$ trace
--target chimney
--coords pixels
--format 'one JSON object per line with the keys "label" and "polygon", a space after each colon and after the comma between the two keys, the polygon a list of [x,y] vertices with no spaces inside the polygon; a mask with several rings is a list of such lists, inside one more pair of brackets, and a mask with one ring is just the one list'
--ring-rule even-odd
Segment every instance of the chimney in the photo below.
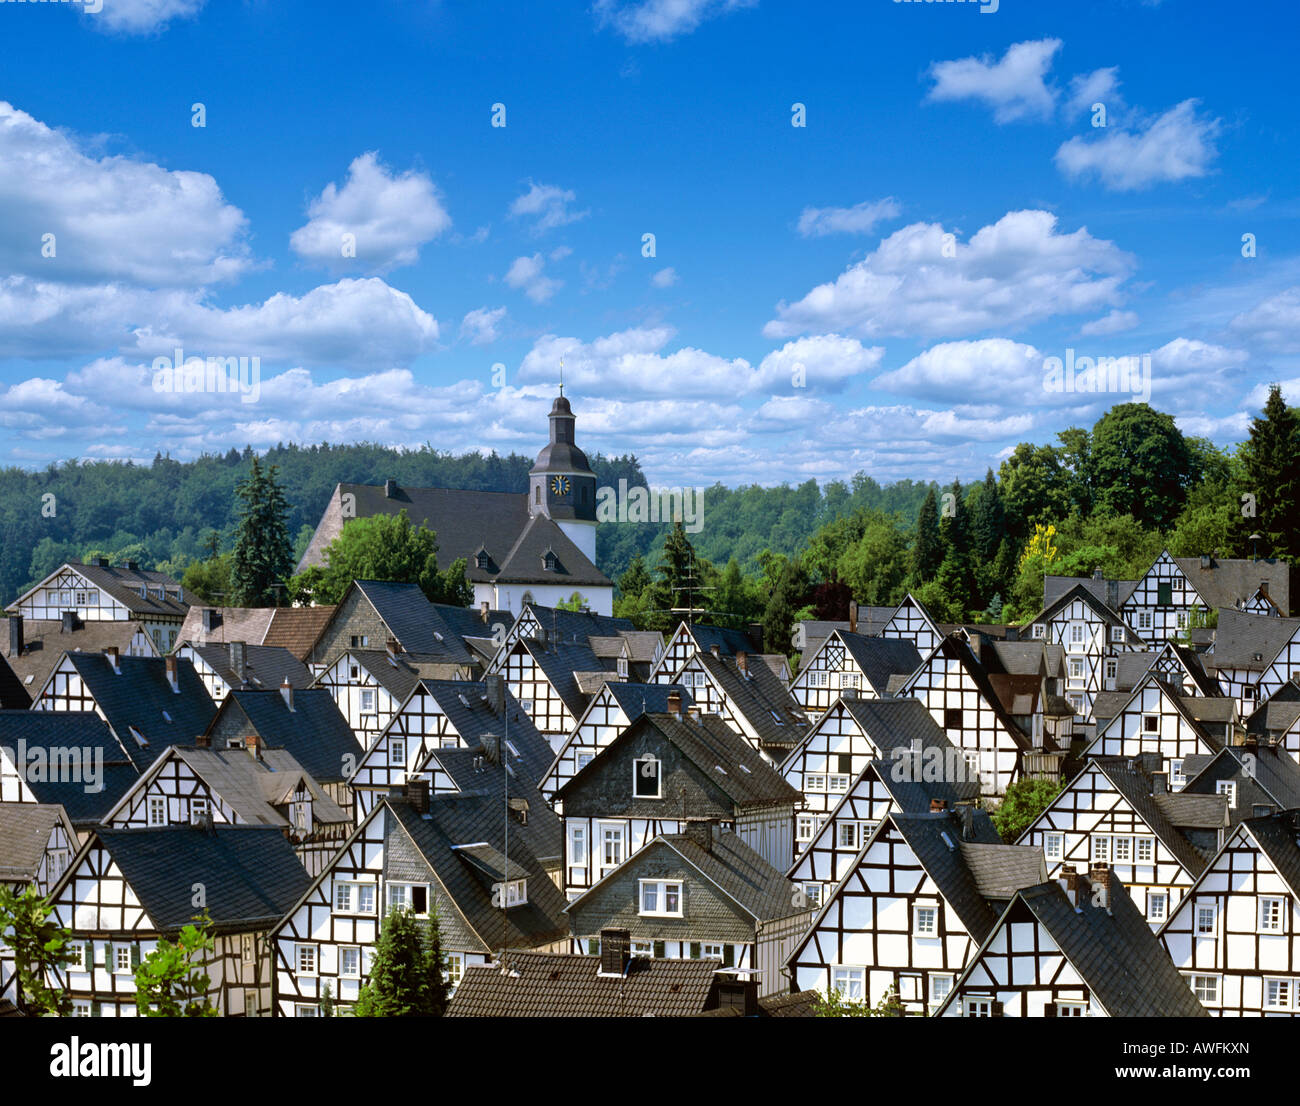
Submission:
{"label": "chimney", "polygon": [[209,733],[205,730],[204,732],[196,736],[195,741],[196,748],[206,749],[211,747],[211,738]]}
{"label": "chimney", "polygon": [[727,973],[719,973],[716,978],[717,1009],[737,1009],[743,1017],[757,1017],[759,1012],[758,993],[758,979],[751,977],[734,975]]}
{"label": "chimney", "polygon": [[1071,905],[1078,911],[1079,907],[1079,874],[1073,865],[1064,865],[1061,870],[1061,881]]}
{"label": "chimney", "polygon": [[483,754],[488,762],[495,764],[500,761],[501,753],[501,740],[498,734],[485,733],[480,737],[483,750]]}
{"label": "chimney", "polygon": [[100,555],[92,556],[91,562],[92,566],[105,568],[110,567],[110,562],[108,557]]}
{"label": "chimney", "polygon": [[24,618],[22,614],[14,614],[9,617],[9,656],[14,657],[21,656],[24,646]]}
{"label": "chimney", "polygon": [[848,611],[849,631],[856,634],[858,623],[858,605],[856,600],[850,600],[848,606]]}
{"label": "chimney", "polygon": [[1090,880],[1096,890],[1101,892],[1099,905],[1105,908],[1108,914],[1111,913],[1112,877],[1112,872],[1107,864],[1097,864],[1092,867],[1090,875]]}
{"label": "chimney", "polygon": [[599,976],[622,976],[630,953],[631,940],[629,930],[610,928],[600,930],[600,959]]}
{"label": "chimney", "polygon": [[295,710],[293,699],[293,689],[287,677],[286,676],[280,688],[280,693],[284,700],[289,711],[292,712]]}
{"label": "chimney", "polygon": [[140,567],[138,561],[128,560],[123,563],[126,570],[132,572],[138,572]]}
{"label": "chimney", "polygon": [[109,661],[114,672],[120,674],[119,650],[117,646],[106,646],[103,651]]}
{"label": "chimney", "polygon": [[201,622],[203,633],[212,633],[221,623],[221,616],[219,611],[214,608],[203,608],[201,612]]}
{"label": "chimney", "polygon": [[1269,584],[1268,580],[1261,580],[1259,588],[1260,594],[1267,598],[1269,597]]}
{"label": "chimney", "polygon": [[715,643],[710,646],[710,651],[713,657],[718,658],[720,657],[720,649],[719,645]]}
{"label": "chimney", "polygon": [[505,680],[502,673],[486,674],[483,681],[488,704],[496,716],[504,718],[505,714]]}
{"label": "chimney", "polygon": [[1253,753],[1258,752],[1259,742],[1258,734],[1251,732],[1247,732],[1243,735],[1242,746]]}
{"label": "chimney", "polygon": [[701,711],[698,704],[693,703],[686,708],[686,717],[693,723],[698,725],[700,723]]}
{"label": "chimney", "polygon": [[685,836],[692,842],[707,852],[711,852],[713,845],[713,826],[711,822],[705,821],[688,821],[686,825]]}
{"label": "chimney", "polygon": [[386,641],[386,648],[388,655],[394,657],[403,652],[403,648],[399,640],[394,637],[389,637]]}
{"label": "chimney", "polygon": [[72,632],[76,630],[78,625],[78,617],[77,612],[72,610],[62,612],[61,632]]}
{"label": "chimney", "polygon": [[1101,568],[1095,568],[1092,579],[1095,581],[1102,581],[1104,578],[1104,574]]}
{"label": "chimney", "polygon": [[242,688],[246,682],[246,644],[242,641],[230,641],[228,645],[229,662],[236,688]]}
{"label": "chimney", "polygon": [[175,654],[167,654],[164,659],[166,676],[174,694],[180,692],[177,669],[177,659]]}
{"label": "chimney", "polygon": [[430,807],[430,785],[428,780],[419,778],[405,780],[404,793],[406,799],[415,810],[421,815],[429,813]]}
{"label": "chimney", "polygon": [[245,742],[245,746],[251,757],[255,760],[261,760],[262,740],[259,734],[253,733],[248,736]]}
{"label": "chimney", "polygon": [[1168,773],[1164,771],[1151,773],[1152,783],[1152,795],[1161,795],[1168,794]]}
{"label": "chimney", "polygon": [[488,601],[484,600],[481,604],[480,611],[480,615],[483,622],[487,624],[489,620],[489,616],[490,606]]}
{"label": "chimney", "polygon": [[1108,580],[1106,590],[1107,598],[1107,605],[1113,610],[1117,610],[1119,605],[1119,590],[1118,581],[1114,580]]}
{"label": "chimney", "polygon": [[973,839],[974,833],[974,812],[971,807],[962,805],[956,808],[954,812],[957,817],[960,827],[960,833],[962,840],[969,841]]}
{"label": "chimney", "polygon": [[1212,557],[1208,554],[1200,554],[1200,568],[1203,570],[1210,570],[1212,567]]}
{"label": "chimney", "polygon": [[667,711],[680,721],[682,717],[682,699],[679,691],[675,690],[669,692],[667,699]]}
{"label": "chimney", "polygon": [[942,799],[932,798],[930,801],[930,813],[937,813],[947,811],[947,800]]}
{"label": "chimney", "polygon": [[749,675],[748,656],[745,651],[737,651],[735,655],[736,664],[741,674],[746,677]]}
{"label": "chimney", "polygon": [[516,822],[522,825],[527,825],[530,807],[529,800],[525,798],[513,797],[508,799],[507,804],[507,808]]}
{"label": "chimney", "polygon": [[384,488],[385,497],[390,499],[395,498],[397,489],[397,482],[390,478],[385,481]]}

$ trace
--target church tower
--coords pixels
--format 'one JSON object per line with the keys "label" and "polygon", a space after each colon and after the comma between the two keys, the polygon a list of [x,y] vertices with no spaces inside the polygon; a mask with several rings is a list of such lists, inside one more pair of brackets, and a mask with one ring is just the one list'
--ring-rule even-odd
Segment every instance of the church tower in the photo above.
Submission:
{"label": "church tower", "polygon": [[551,518],[594,565],[596,557],[596,498],[597,480],[584,452],[575,445],[575,419],[569,401],[561,393],[554,401],[549,417],[549,442],[540,452],[529,474],[529,516]]}

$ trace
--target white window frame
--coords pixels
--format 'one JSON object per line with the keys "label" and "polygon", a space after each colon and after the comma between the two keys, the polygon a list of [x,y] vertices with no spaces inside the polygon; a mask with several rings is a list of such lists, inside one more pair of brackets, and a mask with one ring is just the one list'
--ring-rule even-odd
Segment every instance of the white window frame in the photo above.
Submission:
{"label": "white window frame", "polygon": [[1220,780],[1216,782],[1216,794],[1227,795],[1229,802],[1229,807],[1234,810],[1237,806],[1237,782],[1234,780]]}
{"label": "white window frame", "polygon": [[1046,626],[1042,623],[1034,623],[1032,629],[1032,638],[1035,640],[1040,640],[1046,638]]}
{"label": "white window frame", "polygon": [[[649,917],[684,917],[684,886],[682,880],[671,880],[639,879],[638,884],[638,915]],[[676,910],[668,909],[669,898],[675,888]],[[653,893],[653,907],[647,910],[647,890]]]}
{"label": "white window frame", "polygon": [[294,962],[295,966],[295,974],[301,977],[313,978],[319,976],[319,946],[315,943],[304,942],[295,944]]}
{"label": "white window frame", "polygon": [[587,828],[586,823],[571,823],[568,827],[567,837],[568,867],[581,868],[588,868],[590,854],[588,849]]}
{"label": "white window frame", "polygon": [[913,935],[920,937],[938,937],[939,908],[937,903],[916,903],[913,908]]}
{"label": "white window frame", "polygon": [[450,952],[445,954],[445,960],[446,966],[445,977],[450,990],[454,991],[463,977],[464,969],[464,953]]}
{"label": "white window frame", "polygon": [[[396,907],[403,909],[410,909],[413,917],[422,918],[427,917],[431,898],[429,884],[418,881],[400,880],[402,881],[388,881],[385,886],[386,909],[390,911]],[[425,910],[421,912],[415,912],[413,902],[413,892],[414,888],[423,888],[425,892]],[[406,900],[401,903],[394,902],[394,891],[399,888],[403,889],[407,893],[401,897]]]}
{"label": "white window frame", "polygon": [[796,831],[795,840],[801,842],[811,842],[816,834],[816,818],[812,815],[799,813],[796,817]]}
{"label": "white window frame", "polygon": [[163,796],[149,796],[147,800],[147,823],[150,827],[167,825],[167,799]]}
{"label": "white window frame", "polygon": [[[1285,914],[1285,901],[1281,896],[1260,896],[1258,901],[1257,920],[1258,932],[1262,934],[1280,934],[1284,932]],[[1275,919],[1269,924],[1270,905],[1275,908]]]}
{"label": "white window frame", "polygon": [[866,982],[866,972],[864,966],[842,965],[831,965],[828,970],[830,981],[829,988],[832,993],[838,991],[844,999],[855,1001],[865,1000]]}
{"label": "white window frame", "polygon": [[[1193,917],[1193,937],[1218,937],[1218,917],[1219,913],[1217,903],[1195,903]],[[1208,912],[1210,921],[1208,927],[1203,923],[1202,916]]]}
{"label": "white window frame", "polygon": [[[1189,973],[1186,977],[1193,993],[1202,1004],[1208,1007],[1218,1007],[1221,1003],[1222,990],[1221,983],[1221,976],[1215,974],[1201,973]],[[1203,982],[1212,984],[1213,996],[1198,994],[1198,985]],[[1200,987],[1201,990],[1209,991],[1210,987]]]}
{"label": "white window frame", "polygon": [[[600,860],[599,867],[602,874],[614,870],[628,859],[628,828],[621,823],[614,823],[602,822],[599,826],[599,836]],[[606,861],[609,851],[607,847],[610,841],[618,841],[618,857],[616,861]]]}
{"label": "white window frame", "polygon": [[1167,891],[1147,890],[1146,917],[1149,921],[1165,922],[1169,919],[1169,895]]}
{"label": "white window frame", "polygon": [[932,1014],[947,999],[951,992],[955,981],[954,976],[949,974],[930,974],[929,979],[930,996],[929,1001],[929,1009]]}
{"label": "white window frame", "polygon": [[1060,861],[1064,859],[1065,851],[1065,836],[1063,832],[1054,831],[1045,833],[1044,838],[1044,856],[1047,861]]}
{"label": "white window frame", "polygon": [[200,796],[192,796],[189,800],[189,824],[193,826],[202,824],[205,816],[211,813],[211,804],[208,798]]}
{"label": "white window frame", "polygon": [[[633,759],[633,788],[632,795],[634,799],[662,799],[662,761],[651,753]],[[642,764],[652,764],[656,767],[654,772],[656,789],[654,794],[643,794],[638,789],[639,781],[644,778]]]}
{"label": "white window frame", "polygon": [[1134,840],[1134,865],[1154,865],[1156,852],[1156,839],[1152,836],[1136,836]]}
{"label": "white window frame", "polygon": [[[1266,976],[1263,981],[1262,1000],[1264,1010],[1291,1010],[1295,1008],[1296,981],[1290,977],[1270,977]],[[1270,1000],[1270,987],[1285,991],[1285,1001]]]}
{"label": "white window frame", "polygon": [[373,688],[361,688],[359,696],[360,712],[364,714],[376,714],[376,690]]}
{"label": "white window frame", "polygon": [[1089,839],[1090,847],[1090,860],[1094,863],[1110,863],[1110,836],[1106,834],[1092,834]]}
{"label": "white window frame", "polygon": [[[339,968],[338,973],[340,978],[353,979],[359,979],[362,974],[362,950],[360,945],[340,945],[339,950]],[[348,954],[355,954],[355,971],[349,970],[347,964]]]}

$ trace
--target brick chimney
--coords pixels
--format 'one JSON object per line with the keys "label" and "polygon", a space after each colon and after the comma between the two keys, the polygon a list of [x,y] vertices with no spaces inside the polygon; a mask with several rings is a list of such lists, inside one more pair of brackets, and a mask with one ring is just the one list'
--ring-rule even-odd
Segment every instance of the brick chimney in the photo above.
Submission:
{"label": "brick chimney", "polygon": [[408,803],[421,815],[429,813],[430,807],[430,785],[428,780],[420,778],[406,779],[404,786],[404,794]]}
{"label": "brick chimney", "polygon": [[393,637],[389,637],[386,641],[386,650],[389,656],[395,657],[403,652],[403,646],[397,638]]}
{"label": "brick chimney", "polygon": [[22,614],[14,614],[9,617],[9,656],[14,657],[21,656],[24,648],[24,618]]}
{"label": "brick chimney", "polygon": [[684,835],[692,842],[707,852],[711,852],[714,843],[713,834],[713,823],[706,821],[687,821]]}
{"label": "brick chimney", "polygon": [[739,976],[728,973],[719,973],[715,978],[717,1009],[737,1009],[743,1017],[755,1017],[759,1014],[758,991],[758,979],[748,976]]}
{"label": "brick chimney", "polygon": [[504,718],[506,709],[505,686],[505,679],[503,674],[499,673],[485,675],[483,681],[488,705],[496,716]]}
{"label": "brick chimney", "polygon": [[931,798],[929,808],[931,813],[937,813],[946,811],[948,806],[947,801],[942,799]]}
{"label": "brick chimney", "polygon": [[1151,773],[1153,795],[1161,795],[1168,794],[1168,773],[1164,771]]}
{"label": "brick chimney", "polygon": [[289,711],[294,713],[294,691],[287,677],[286,676],[283,682],[279,689]]}
{"label": "brick chimney", "polygon": [[848,607],[848,613],[849,631],[856,634],[858,625],[858,605],[856,600],[850,600]]}
{"label": "brick chimney", "polygon": [[167,680],[171,687],[173,693],[180,694],[177,667],[177,658],[175,654],[167,654],[164,659]]}
{"label": "brick chimney", "polygon": [[256,733],[251,733],[245,741],[245,747],[253,759],[258,760],[262,760],[262,749],[263,743],[260,735]]}
{"label": "brick chimney", "polygon": [[682,699],[679,691],[673,690],[667,695],[667,712],[680,721],[682,717]]}
{"label": "brick chimney", "polygon": [[1096,890],[1100,890],[1101,896],[1099,904],[1111,914],[1111,898],[1113,887],[1111,870],[1107,864],[1094,864],[1090,873],[1090,881]]}
{"label": "brick chimney", "polygon": [[609,928],[600,930],[600,961],[599,974],[605,976],[622,976],[628,960],[631,946],[630,931],[626,929]]}
{"label": "brick chimney", "polygon": [[118,646],[107,646],[103,651],[105,655],[108,659],[112,668],[115,673],[120,674],[121,671],[120,666]]}

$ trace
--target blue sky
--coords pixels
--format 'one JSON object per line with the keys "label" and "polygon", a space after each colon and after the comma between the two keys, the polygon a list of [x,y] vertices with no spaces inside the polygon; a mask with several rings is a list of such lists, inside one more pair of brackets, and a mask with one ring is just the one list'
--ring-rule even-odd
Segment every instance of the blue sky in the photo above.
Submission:
{"label": "blue sky", "polygon": [[[1046,358],[1151,356],[1150,402],[1221,445],[1241,439],[1271,380],[1300,403],[1300,213],[1293,97],[1284,91],[1296,21],[1290,6],[1100,0],[1087,5],[889,2],[811,5],[761,0],[599,0],[594,4],[172,0],[0,4],[0,463],[37,467],[62,458],[184,458],[246,444],[368,440],[407,446],[536,452],[562,357],[585,448],[638,454],[653,482],[693,484],[827,480],[863,470],[879,479],[977,477],[1020,440],[1046,441],[1130,396],[1045,391]],[[258,388],[248,395],[159,392],[154,360],[184,356],[259,358]]]}

